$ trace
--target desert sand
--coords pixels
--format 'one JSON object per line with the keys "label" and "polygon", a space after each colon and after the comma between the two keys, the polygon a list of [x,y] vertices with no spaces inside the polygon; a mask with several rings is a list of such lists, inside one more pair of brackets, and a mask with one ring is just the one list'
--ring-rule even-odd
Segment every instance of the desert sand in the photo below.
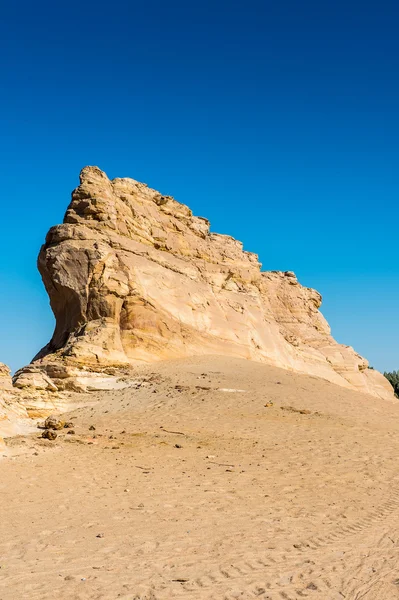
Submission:
{"label": "desert sand", "polygon": [[399,476],[397,462],[399,451],[399,403],[364,395],[318,378],[240,359],[210,356],[157,363],[139,368],[131,389],[85,395],[86,404],[61,417],[74,423],[75,435],[63,428],[54,442],[41,439],[39,429],[31,435],[9,437],[1,450],[0,599],[82,599],[167,600],[174,598],[202,600],[260,599],[387,600],[399,597]]}

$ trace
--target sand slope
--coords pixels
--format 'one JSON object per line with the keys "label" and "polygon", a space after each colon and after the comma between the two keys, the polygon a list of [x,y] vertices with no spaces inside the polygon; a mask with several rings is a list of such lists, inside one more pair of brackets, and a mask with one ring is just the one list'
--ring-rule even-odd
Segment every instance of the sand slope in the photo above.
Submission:
{"label": "sand slope", "polygon": [[77,409],[67,417],[75,422],[75,436],[62,432],[55,443],[38,439],[39,433],[8,440],[8,455],[0,464],[1,517],[0,522],[0,599],[107,599],[139,600],[260,598],[277,600],[312,599],[335,600],[388,600],[399,597],[399,403],[379,400],[318,379],[238,359],[207,357],[149,365],[138,372],[137,384],[131,389],[89,397],[92,406]]}

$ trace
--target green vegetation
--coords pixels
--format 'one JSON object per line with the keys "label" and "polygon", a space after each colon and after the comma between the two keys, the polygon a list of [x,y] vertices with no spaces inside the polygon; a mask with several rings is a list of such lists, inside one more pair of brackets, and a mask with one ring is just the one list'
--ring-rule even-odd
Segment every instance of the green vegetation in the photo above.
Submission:
{"label": "green vegetation", "polygon": [[391,372],[384,372],[384,376],[386,377],[393,387],[394,388],[395,396],[399,398],[399,371],[393,371]]}

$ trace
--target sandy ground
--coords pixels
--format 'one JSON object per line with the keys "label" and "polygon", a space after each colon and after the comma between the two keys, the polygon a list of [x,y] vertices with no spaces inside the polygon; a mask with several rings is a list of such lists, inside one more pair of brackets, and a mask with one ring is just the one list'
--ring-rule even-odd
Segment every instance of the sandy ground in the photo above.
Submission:
{"label": "sandy ground", "polygon": [[167,600],[175,598],[199,600],[261,599],[388,600],[399,597],[399,402],[387,402],[349,391],[319,379],[245,361],[210,357],[157,364],[142,369],[137,388],[91,397],[95,404],[68,413],[74,424],[75,436],[64,430],[55,442],[38,439],[40,433],[8,440],[8,456],[0,462],[1,515],[0,524],[0,599],[82,599]]}

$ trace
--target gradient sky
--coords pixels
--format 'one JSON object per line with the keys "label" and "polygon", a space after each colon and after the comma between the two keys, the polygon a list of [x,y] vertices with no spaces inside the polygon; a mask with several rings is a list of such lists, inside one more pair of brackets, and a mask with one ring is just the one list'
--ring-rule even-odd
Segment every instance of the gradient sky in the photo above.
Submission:
{"label": "gradient sky", "polygon": [[0,112],[1,116],[0,359],[15,369],[27,363],[51,337],[54,321],[36,266],[36,257],[49,227],[61,221],[83,165],[97,165],[111,177],[131,176],[189,205],[196,214],[210,219],[213,231],[231,234],[244,242],[245,248],[259,254],[265,270],[294,270],[302,284],[319,289],[324,299],[322,309],[337,340],[353,346],[380,370],[399,369],[399,277],[397,226],[399,181],[399,5],[394,2],[289,1],[225,0],[180,1],[44,2],[1,2],[0,38],[1,76]]}

